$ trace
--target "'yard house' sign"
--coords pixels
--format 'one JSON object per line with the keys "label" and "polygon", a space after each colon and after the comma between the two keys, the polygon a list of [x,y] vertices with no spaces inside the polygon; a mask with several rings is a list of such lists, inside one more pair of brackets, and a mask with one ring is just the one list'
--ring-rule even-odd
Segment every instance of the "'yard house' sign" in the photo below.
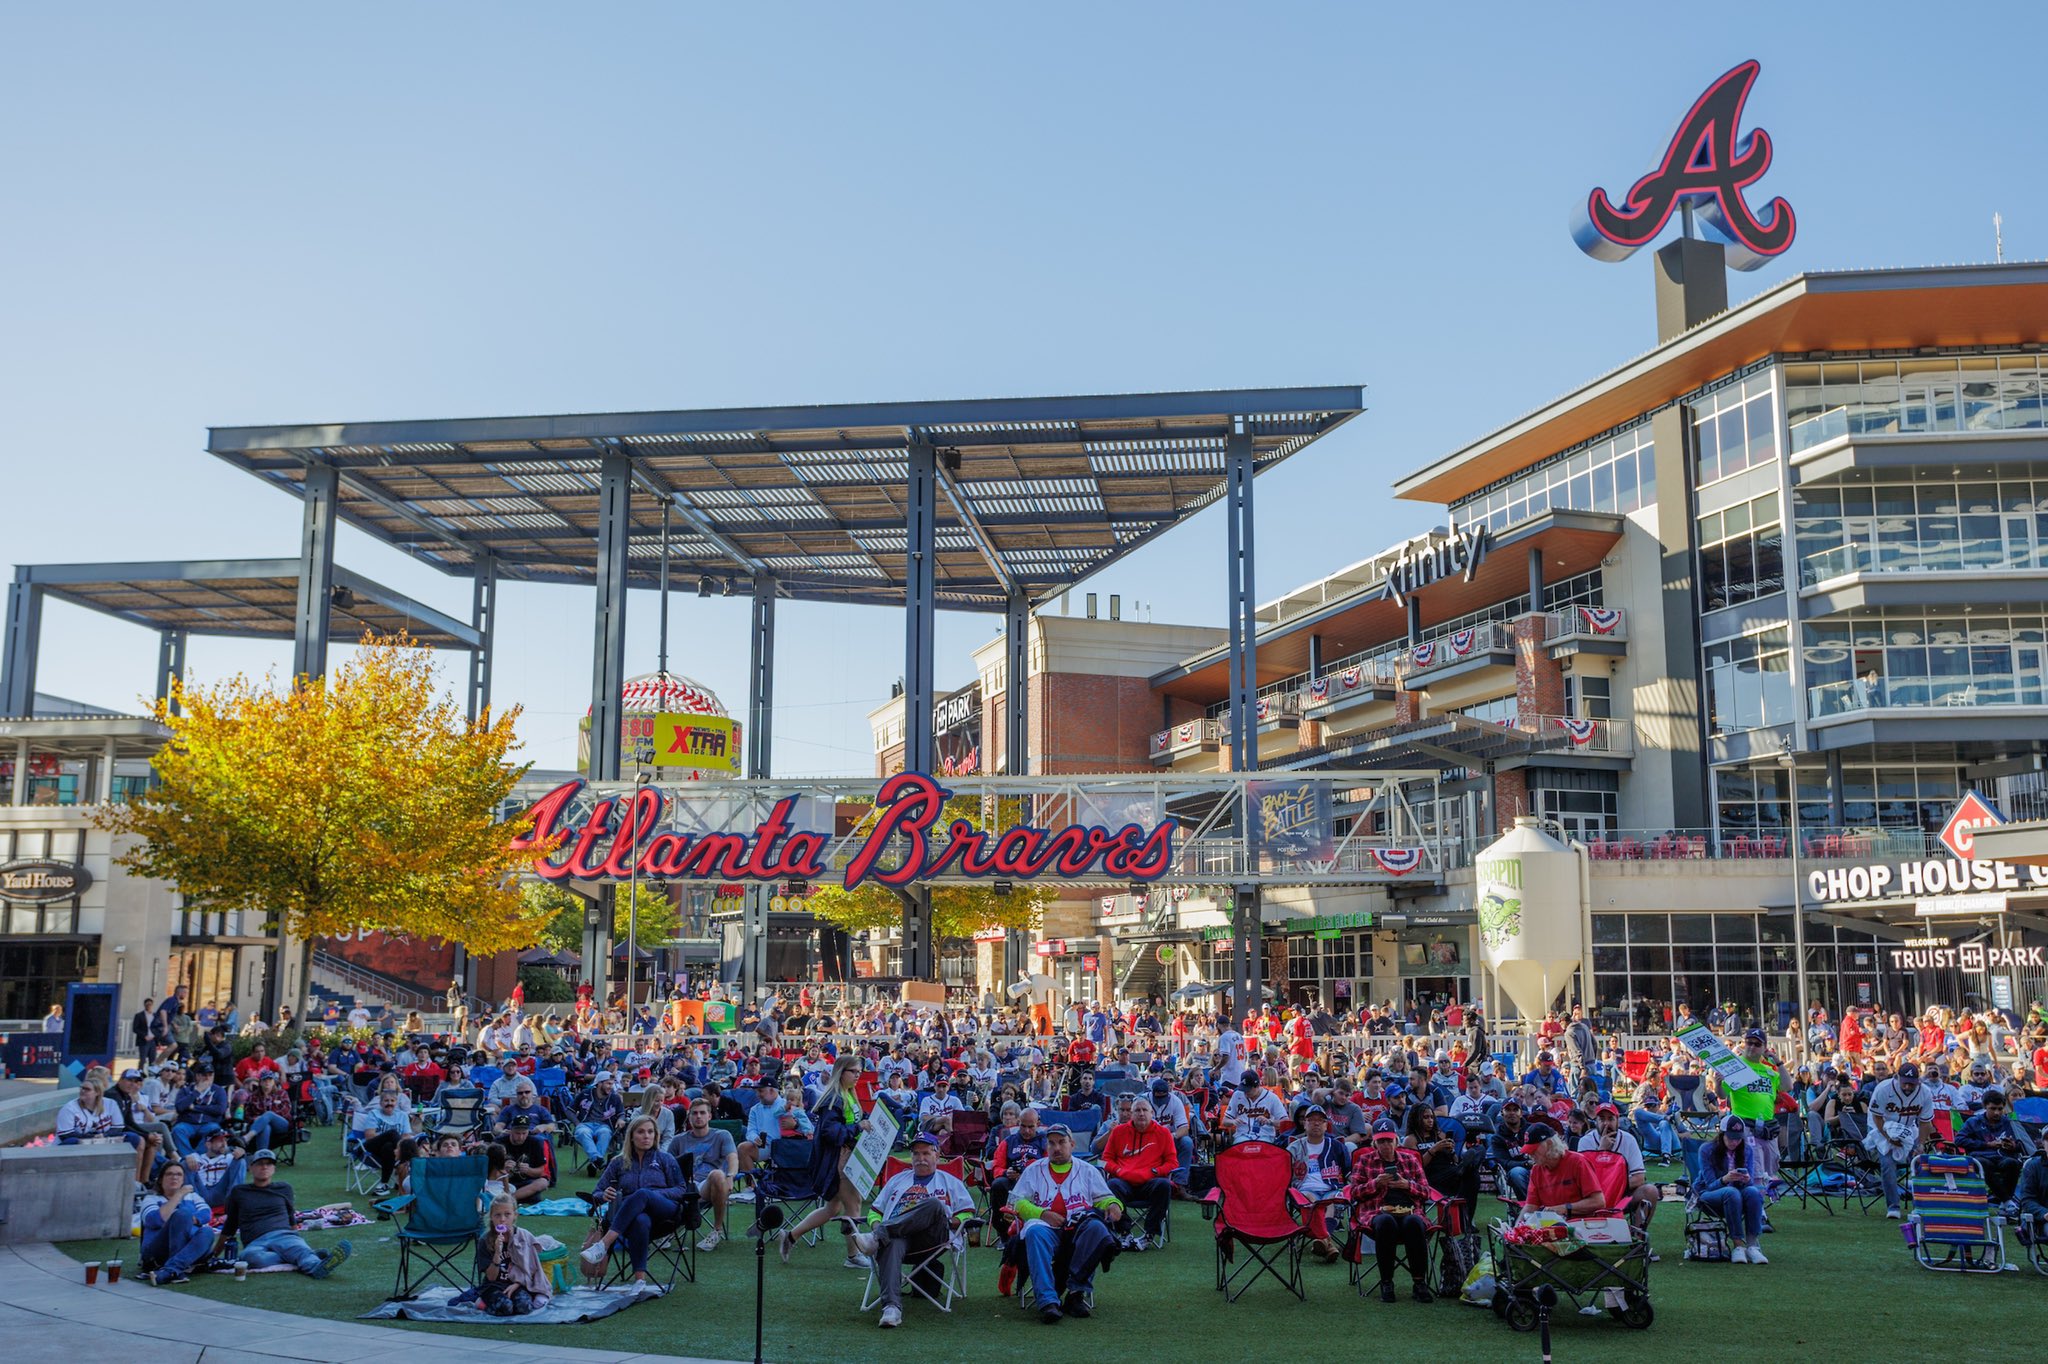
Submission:
{"label": "'yard house' sign", "polygon": [[77,898],[91,885],[92,876],[85,866],[46,860],[26,859],[0,865],[0,900],[18,903],[53,903]]}
{"label": "'yard house' sign", "polygon": [[[957,818],[944,830],[944,842],[935,848],[933,834],[950,792],[922,773],[901,773],[886,780],[876,795],[876,816],[844,867],[843,884],[848,890],[867,880],[898,888],[943,875],[1029,880],[1051,873],[1068,879],[1097,874],[1119,881],[1155,881],[1173,867],[1172,821],[1149,828],[1132,823],[1117,830],[1078,824],[1051,830],[1019,825],[992,836]],[[583,782],[562,784],[532,806],[533,830],[513,841],[516,849],[546,846],[564,837],[553,855],[535,866],[538,875],[551,880],[623,881],[635,873],[652,878],[749,882],[824,879],[832,834],[791,827],[796,796],[781,799],[751,834],[732,832],[682,833],[661,826],[667,798],[653,786],[599,800],[579,827],[566,827],[564,817]]]}
{"label": "'yard house' sign", "polygon": [[1490,526],[1481,524],[1454,532],[1429,544],[1408,549],[1389,566],[1381,596],[1403,606],[1407,597],[1429,584],[1461,572],[1465,581],[1470,582],[1493,544]]}

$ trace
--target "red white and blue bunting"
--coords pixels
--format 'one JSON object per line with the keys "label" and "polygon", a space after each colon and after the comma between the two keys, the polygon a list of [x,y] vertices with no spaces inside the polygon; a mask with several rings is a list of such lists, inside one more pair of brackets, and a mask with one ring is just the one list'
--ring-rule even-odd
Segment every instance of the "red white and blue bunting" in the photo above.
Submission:
{"label": "red white and blue bunting", "polygon": [[1436,657],[1436,641],[1431,641],[1414,646],[1412,650],[1413,661],[1419,667],[1429,667]]}
{"label": "red white and blue bunting", "polygon": [[1589,719],[1578,719],[1567,717],[1558,717],[1555,722],[1565,730],[1574,746],[1584,746],[1593,739],[1597,731],[1597,722]]}
{"label": "red white and blue bunting", "polygon": [[1389,875],[1402,876],[1409,874],[1423,863],[1423,848],[1374,848],[1369,851],[1376,864]]}
{"label": "red white and blue bunting", "polygon": [[1309,688],[1310,701],[1319,702],[1326,700],[1329,694],[1329,682],[1327,678],[1319,677],[1312,682]]}
{"label": "red white and blue bunting", "polygon": [[1454,655],[1462,658],[1471,652],[1476,636],[1476,628],[1468,627],[1453,633],[1450,637],[1451,648]]}
{"label": "red white and blue bunting", "polygon": [[1363,679],[1362,669],[1356,666],[1344,670],[1339,676],[1339,684],[1344,691],[1356,690],[1362,685]]}
{"label": "red white and blue bunting", "polygon": [[1269,698],[1261,697],[1256,700],[1256,717],[1261,723],[1271,717],[1271,702]]}
{"label": "red white and blue bunting", "polygon": [[1580,614],[1594,633],[1604,635],[1612,633],[1620,622],[1623,613],[1618,609],[1611,609],[1580,607]]}

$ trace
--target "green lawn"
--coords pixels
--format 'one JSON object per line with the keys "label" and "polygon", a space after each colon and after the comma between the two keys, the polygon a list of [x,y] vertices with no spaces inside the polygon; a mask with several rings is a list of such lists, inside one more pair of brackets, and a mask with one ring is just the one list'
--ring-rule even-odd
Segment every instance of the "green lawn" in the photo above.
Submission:
{"label": "green lawn", "polygon": [[[1188,1342],[1206,1362],[1283,1358],[1304,1345],[1318,1352],[1370,1339],[1375,1356],[1450,1362],[1537,1358],[1535,1339],[1510,1332],[1491,1312],[1444,1300],[1425,1308],[1406,1299],[1393,1306],[1362,1300],[1347,1285],[1343,1266],[1308,1265],[1309,1299],[1299,1304],[1267,1281],[1228,1306],[1214,1289],[1212,1244],[1193,1204],[1176,1204],[1176,1242],[1163,1252],[1123,1256],[1099,1282],[1097,1316],[1046,1328],[994,1293],[995,1251],[969,1252],[970,1297],[948,1319],[920,1302],[907,1308],[905,1328],[885,1334],[856,1310],[862,1277],[841,1267],[836,1237],[784,1265],[768,1257],[766,1355],[778,1360],[954,1361],[1012,1347],[1090,1352]],[[1682,1206],[1673,1202],[1660,1210],[1655,1239],[1664,1261],[1651,1269],[1656,1321],[1647,1333],[1565,1312],[1556,1328],[1558,1358],[1574,1361],[1625,1360],[1644,1352],[1711,1352],[1734,1340],[1745,1356],[1864,1361],[1871,1357],[2024,1358],[2048,1304],[2048,1281],[2028,1272],[1970,1277],[1929,1273],[1912,1265],[1896,1226],[1876,1214],[1835,1216],[1781,1204],[1777,1232],[1765,1239],[1770,1266],[1690,1265],[1680,1261]],[[452,1332],[541,1343],[739,1359],[752,1357],[753,1243],[738,1240],[700,1258],[699,1282],[604,1321],[580,1327],[394,1326],[398,1330]],[[388,1221],[352,1229],[355,1256],[329,1281],[265,1274],[238,1284],[223,1274],[172,1290],[318,1317],[353,1318],[376,1305],[392,1286],[397,1254]],[[281,1169],[304,1208],[343,1196],[333,1129],[318,1129],[296,1168]],[[65,1247],[80,1260],[125,1253],[133,1269],[133,1243],[92,1242]],[[531,1219],[528,1226],[580,1245],[581,1219]],[[325,1231],[308,1238],[321,1247],[343,1234]]]}

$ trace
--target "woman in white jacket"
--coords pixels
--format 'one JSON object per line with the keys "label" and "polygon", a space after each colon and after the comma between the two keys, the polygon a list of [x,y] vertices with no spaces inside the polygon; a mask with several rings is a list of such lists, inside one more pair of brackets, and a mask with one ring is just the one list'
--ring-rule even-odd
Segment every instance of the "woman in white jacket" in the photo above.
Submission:
{"label": "woman in white jacket", "polygon": [[124,1124],[117,1106],[106,1101],[101,1083],[91,1078],[81,1081],[77,1096],[60,1109],[56,1122],[55,1133],[60,1144],[69,1145],[90,1139],[114,1137],[121,1134]]}

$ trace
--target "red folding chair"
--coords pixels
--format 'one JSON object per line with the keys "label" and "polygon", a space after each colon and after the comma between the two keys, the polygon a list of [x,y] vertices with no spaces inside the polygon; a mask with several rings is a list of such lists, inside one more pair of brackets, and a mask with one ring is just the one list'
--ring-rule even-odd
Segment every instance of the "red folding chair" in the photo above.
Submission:
{"label": "red folding chair", "polygon": [[[1269,1275],[1299,1299],[1306,1301],[1301,1264],[1308,1239],[1304,1217],[1310,1201],[1291,1185],[1292,1163],[1284,1147],[1260,1141],[1245,1141],[1220,1150],[1215,1161],[1216,1186],[1204,1198],[1204,1216],[1215,1220],[1217,1287],[1230,1303],[1235,1301],[1262,1275]],[[1244,1249],[1247,1259],[1232,1267],[1238,1249]]]}

